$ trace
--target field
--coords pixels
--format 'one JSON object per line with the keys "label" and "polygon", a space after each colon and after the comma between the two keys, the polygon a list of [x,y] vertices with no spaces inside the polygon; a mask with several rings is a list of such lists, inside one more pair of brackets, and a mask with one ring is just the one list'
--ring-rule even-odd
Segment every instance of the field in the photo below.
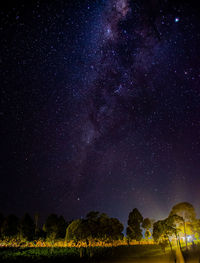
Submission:
{"label": "field", "polygon": [[[168,248],[165,252],[157,245],[136,245],[134,246],[128,246],[110,247],[76,248],[49,248],[45,247],[41,248],[0,248],[0,262],[65,262],[95,262],[99,263],[116,262],[134,262],[138,262],[142,263],[147,262],[151,263],[162,262],[174,262],[175,252],[172,254]],[[198,258],[198,252],[195,254],[195,258]],[[189,258],[192,256],[188,253],[186,256]],[[199,262],[198,260],[193,262]]]}
{"label": "field", "polygon": [[116,263],[160,263],[165,262],[171,263],[175,262],[184,263],[184,262],[191,263],[200,263],[200,245],[196,243],[195,247],[191,247],[186,251],[184,248],[182,252],[175,247],[174,247],[172,252],[169,247],[164,250],[158,245],[152,244],[146,245],[141,245],[122,246],[110,247],[51,247],[0,247],[0,262],[17,262],[15,263],[22,262],[56,262],[87,263],[109,263],[107,262]]}

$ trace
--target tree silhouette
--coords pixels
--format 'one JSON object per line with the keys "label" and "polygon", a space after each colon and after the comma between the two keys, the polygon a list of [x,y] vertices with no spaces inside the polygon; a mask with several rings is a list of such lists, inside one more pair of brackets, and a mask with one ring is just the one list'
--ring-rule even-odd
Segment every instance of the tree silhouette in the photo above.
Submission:
{"label": "tree silhouette", "polygon": [[10,215],[6,217],[3,222],[2,225],[1,229],[1,233],[4,238],[7,237],[11,238],[12,237],[16,237],[18,233],[19,221],[19,219],[14,215]]}
{"label": "tree silhouette", "polygon": [[150,229],[152,224],[151,225],[151,220],[149,218],[145,218],[142,223],[142,228],[146,229],[145,230],[145,237],[148,238],[152,235],[151,234],[149,230]]}
{"label": "tree silhouette", "polygon": [[177,215],[178,216],[182,218],[182,224],[184,232],[186,247],[187,249],[187,232],[186,227],[187,229],[187,224],[194,224],[196,219],[196,213],[194,208],[191,203],[185,202],[181,202],[183,203],[179,203],[172,207],[172,209],[169,216]]}
{"label": "tree silhouette", "polygon": [[65,220],[62,216],[58,217],[56,214],[52,214],[48,216],[44,225],[43,229],[46,233],[47,234],[47,238],[51,239],[52,241],[56,239],[57,238],[64,238],[66,233],[67,224]]}
{"label": "tree silhouette", "polygon": [[141,214],[140,213],[137,208],[134,208],[132,212],[129,213],[128,224],[127,231],[126,231],[128,239],[133,240],[140,241],[142,238],[142,229],[140,228],[142,221],[143,223],[143,218]]}
{"label": "tree silhouette", "polygon": [[21,220],[20,220],[19,224],[19,228],[20,238],[23,239],[32,240],[34,236],[35,228],[34,222],[33,220],[27,212]]}
{"label": "tree silhouette", "polygon": [[1,236],[1,230],[4,219],[3,213],[2,215],[0,212],[0,238]]}
{"label": "tree silhouette", "polygon": [[153,224],[153,237],[156,242],[161,242],[161,244],[165,243],[166,241],[170,243],[169,244],[172,252],[172,245],[170,239],[173,235],[176,235],[176,229],[175,229],[172,224],[171,226],[171,222],[168,217],[167,219],[161,220],[158,221]]}
{"label": "tree silhouette", "polygon": [[120,240],[123,236],[122,232],[123,230],[123,226],[119,221],[118,219],[108,217],[108,215],[97,212],[91,211],[93,212],[88,213],[85,219],[77,220],[73,221],[68,227],[66,233],[66,240],[68,241],[72,240],[75,242],[82,241],[86,241],[88,245],[90,243],[88,242],[98,239],[98,240],[107,241]]}

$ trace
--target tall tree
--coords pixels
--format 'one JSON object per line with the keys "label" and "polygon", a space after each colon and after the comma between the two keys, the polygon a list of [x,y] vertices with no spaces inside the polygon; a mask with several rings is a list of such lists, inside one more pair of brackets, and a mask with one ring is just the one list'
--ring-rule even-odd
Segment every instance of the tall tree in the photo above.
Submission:
{"label": "tall tree", "polygon": [[39,218],[39,214],[37,211],[34,216],[35,228],[35,236],[39,230],[38,224]]}
{"label": "tall tree", "polygon": [[147,238],[151,236],[151,234],[149,230],[150,230],[151,226],[152,226],[151,221],[149,218],[145,218],[142,223],[142,228],[145,229],[145,237]]}
{"label": "tall tree", "polygon": [[67,225],[65,220],[62,216],[58,217],[56,214],[52,214],[48,216],[45,223],[43,227],[43,229],[46,233],[47,234],[47,238],[51,239],[53,241],[57,238],[63,238],[65,237]]}
{"label": "tall tree", "polygon": [[195,223],[196,217],[196,213],[194,208],[191,203],[185,202],[181,202],[183,203],[179,203],[172,207],[172,209],[169,216],[177,215],[183,219],[183,228],[185,239],[186,247],[187,249],[187,224],[191,224]]}
{"label": "tall tree", "polygon": [[3,213],[2,215],[0,212],[0,238],[1,236],[1,230],[4,219]]}
{"label": "tall tree", "polygon": [[195,232],[195,237],[196,239],[200,239],[200,219],[196,219],[195,226],[194,224]]}
{"label": "tall tree", "polygon": [[173,235],[176,235],[176,229],[171,224],[171,220],[168,219],[170,218],[165,218],[167,219],[156,221],[153,225],[153,237],[156,242],[161,242],[161,244],[166,241],[169,243],[172,252],[172,245],[170,240]]}
{"label": "tall tree", "polygon": [[85,241],[88,243],[93,240],[97,239],[102,241],[109,240],[110,242],[121,239],[123,236],[122,232],[123,230],[123,226],[119,221],[118,219],[109,217],[106,214],[92,211],[92,212],[88,213],[85,219],[77,220],[73,221],[68,227],[66,233],[66,237],[67,241],[72,240],[76,242],[81,241]]}
{"label": "tall tree", "polygon": [[132,212],[129,213],[128,224],[127,231],[126,231],[128,239],[133,240],[140,241],[142,238],[142,231],[141,226],[140,228],[142,221],[143,223],[143,218],[141,214],[140,213],[137,208],[134,208]]}
{"label": "tall tree", "polygon": [[123,224],[116,218],[110,218],[110,236],[112,240],[118,240],[123,239],[123,235],[122,232],[124,228]]}
{"label": "tall tree", "polygon": [[19,226],[20,238],[23,239],[32,240],[34,236],[35,228],[34,222],[33,220],[27,212],[22,219],[20,221]]}
{"label": "tall tree", "polygon": [[66,222],[63,216],[61,216],[58,218],[57,225],[58,225],[57,238],[65,238],[67,226],[70,224],[67,222]]}
{"label": "tall tree", "polygon": [[90,234],[86,224],[84,223],[86,222],[82,219],[79,219],[72,221],[70,225],[67,227],[66,234],[66,241],[71,241],[71,240],[75,242],[76,243],[80,241],[86,241],[89,235]]}
{"label": "tall tree", "polygon": [[1,233],[3,237],[7,237],[11,238],[12,237],[16,237],[18,233],[19,221],[19,219],[14,215],[10,215],[8,216],[4,219],[4,220],[2,224],[1,231]]}

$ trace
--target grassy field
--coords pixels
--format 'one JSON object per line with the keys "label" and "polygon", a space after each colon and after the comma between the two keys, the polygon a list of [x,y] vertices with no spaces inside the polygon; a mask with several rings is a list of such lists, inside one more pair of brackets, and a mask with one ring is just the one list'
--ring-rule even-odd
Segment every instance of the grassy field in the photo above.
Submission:
{"label": "grassy field", "polygon": [[[164,254],[160,247],[156,245],[138,245],[134,246],[125,246],[109,248],[102,247],[84,248],[0,248],[0,262],[131,262],[146,262],[150,260],[152,262],[160,262],[156,260],[161,260],[170,257],[170,252],[168,249],[165,254]],[[80,254],[83,256],[80,259]]]}
{"label": "grassy field", "polygon": [[[164,252],[159,245],[136,245],[134,246],[105,247],[79,248],[68,248],[70,247],[62,248],[49,248],[45,247],[41,248],[0,248],[0,262],[28,262],[62,262],[93,263],[109,263],[107,262],[116,263],[150,263],[175,262],[175,250],[173,254],[172,254],[169,248]],[[183,253],[186,262],[199,262],[200,256],[200,247],[195,248]]]}

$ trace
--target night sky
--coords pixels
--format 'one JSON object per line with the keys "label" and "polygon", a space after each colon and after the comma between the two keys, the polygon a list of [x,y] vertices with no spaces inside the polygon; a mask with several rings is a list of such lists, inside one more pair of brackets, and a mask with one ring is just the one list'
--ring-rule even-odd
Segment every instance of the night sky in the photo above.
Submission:
{"label": "night sky", "polygon": [[0,43],[1,87],[1,152],[0,209],[5,215],[12,212],[20,216],[27,212],[33,214],[38,211],[43,219],[50,213],[62,214],[66,219],[81,217],[91,210],[105,212],[125,223],[129,212],[136,206],[144,216],[157,219],[166,217],[174,204],[184,201],[191,202],[200,213],[200,21],[199,10],[194,1],[144,0],[97,0],[77,1],[57,0],[13,1],[1,1]]}

